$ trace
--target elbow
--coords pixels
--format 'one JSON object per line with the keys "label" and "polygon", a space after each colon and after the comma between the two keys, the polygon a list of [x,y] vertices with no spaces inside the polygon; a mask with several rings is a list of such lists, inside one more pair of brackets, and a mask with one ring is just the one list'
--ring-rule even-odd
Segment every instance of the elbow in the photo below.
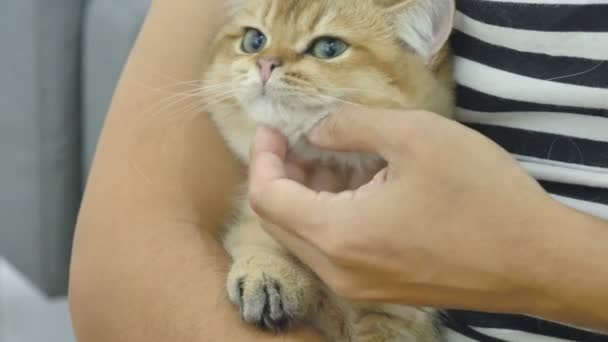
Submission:
{"label": "elbow", "polygon": [[124,341],[137,342],[125,336],[120,331],[125,331],[124,326],[124,321],[121,317],[121,312],[120,307],[116,301],[117,296],[112,294],[112,289],[108,286],[109,280],[102,281],[88,272],[77,272],[71,271],[68,296],[69,307],[73,328],[77,341],[82,342],[105,342],[110,341],[117,342]]}
{"label": "elbow", "polygon": [[100,300],[99,293],[95,296],[95,290],[91,288],[91,284],[77,274],[72,274],[70,278],[68,297],[69,308],[72,321],[73,328],[77,341],[82,342],[94,342],[108,340],[103,332],[103,316],[105,316],[101,309],[97,305]]}

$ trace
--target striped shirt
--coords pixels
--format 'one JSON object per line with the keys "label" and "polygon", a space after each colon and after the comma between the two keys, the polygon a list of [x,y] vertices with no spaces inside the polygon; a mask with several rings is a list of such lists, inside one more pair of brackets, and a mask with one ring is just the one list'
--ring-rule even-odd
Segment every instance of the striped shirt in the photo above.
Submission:
{"label": "striped shirt", "polygon": [[[452,40],[455,56],[455,70],[458,98],[457,119],[484,134],[511,152],[526,170],[537,179],[552,196],[569,206],[608,220],[608,0],[456,0],[458,8]],[[448,327],[448,341],[471,341],[552,342],[565,341],[608,342],[608,336],[526,316],[490,314],[460,311],[448,311],[443,319]]]}

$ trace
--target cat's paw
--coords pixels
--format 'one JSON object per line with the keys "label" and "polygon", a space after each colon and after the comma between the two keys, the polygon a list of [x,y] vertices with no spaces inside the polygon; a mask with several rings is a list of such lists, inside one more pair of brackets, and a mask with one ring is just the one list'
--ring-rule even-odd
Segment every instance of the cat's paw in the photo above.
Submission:
{"label": "cat's paw", "polygon": [[306,316],[312,297],[312,285],[313,277],[298,266],[278,256],[259,255],[235,260],[228,277],[227,286],[229,298],[240,310],[241,317],[247,322],[266,330],[278,332],[286,330],[295,322],[301,320]]}
{"label": "cat's paw", "polygon": [[235,293],[233,300],[240,309],[244,320],[266,330],[277,331],[282,331],[287,329],[294,319],[293,314],[289,308],[289,304],[282,293],[280,282],[264,274],[259,277],[245,277],[241,278],[233,285]]}

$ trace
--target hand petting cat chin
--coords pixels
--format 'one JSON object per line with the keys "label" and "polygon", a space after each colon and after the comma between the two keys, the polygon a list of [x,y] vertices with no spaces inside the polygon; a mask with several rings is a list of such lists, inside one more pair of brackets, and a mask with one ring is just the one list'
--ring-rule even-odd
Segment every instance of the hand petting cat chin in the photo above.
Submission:
{"label": "hand petting cat chin", "polygon": [[338,295],[357,301],[395,302],[423,306],[520,313],[549,305],[553,299],[542,292],[544,284],[528,266],[537,255],[537,249],[524,246],[545,246],[564,215],[571,221],[572,214],[551,198],[515,161],[507,152],[482,135],[458,123],[424,111],[407,112],[356,107],[348,107],[335,114],[311,134],[311,140],[316,146],[342,151],[366,151],[382,155],[389,164],[369,182],[353,190],[322,192],[290,180],[285,170],[286,145],[283,138],[275,131],[263,128],[259,129],[252,152],[250,172],[250,202],[267,232],[304,262]]}

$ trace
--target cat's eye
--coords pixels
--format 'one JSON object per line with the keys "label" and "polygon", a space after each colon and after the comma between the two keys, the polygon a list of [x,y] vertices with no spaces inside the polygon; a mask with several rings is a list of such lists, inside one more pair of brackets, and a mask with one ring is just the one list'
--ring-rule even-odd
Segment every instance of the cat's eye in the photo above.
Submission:
{"label": "cat's eye", "polygon": [[321,59],[330,59],[335,58],[341,55],[348,49],[348,45],[342,40],[337,38],[329,37],[323,37],[315,40],[309,50],[309,53],[315,57]]}
{"label": "cat's eye", "polygon": [[258,30],[253,28],[248,28],[245,33],[242,43],[241,48],[245,53],[256,53],[261,51],[266,46],[267,40],[266,36]]}

